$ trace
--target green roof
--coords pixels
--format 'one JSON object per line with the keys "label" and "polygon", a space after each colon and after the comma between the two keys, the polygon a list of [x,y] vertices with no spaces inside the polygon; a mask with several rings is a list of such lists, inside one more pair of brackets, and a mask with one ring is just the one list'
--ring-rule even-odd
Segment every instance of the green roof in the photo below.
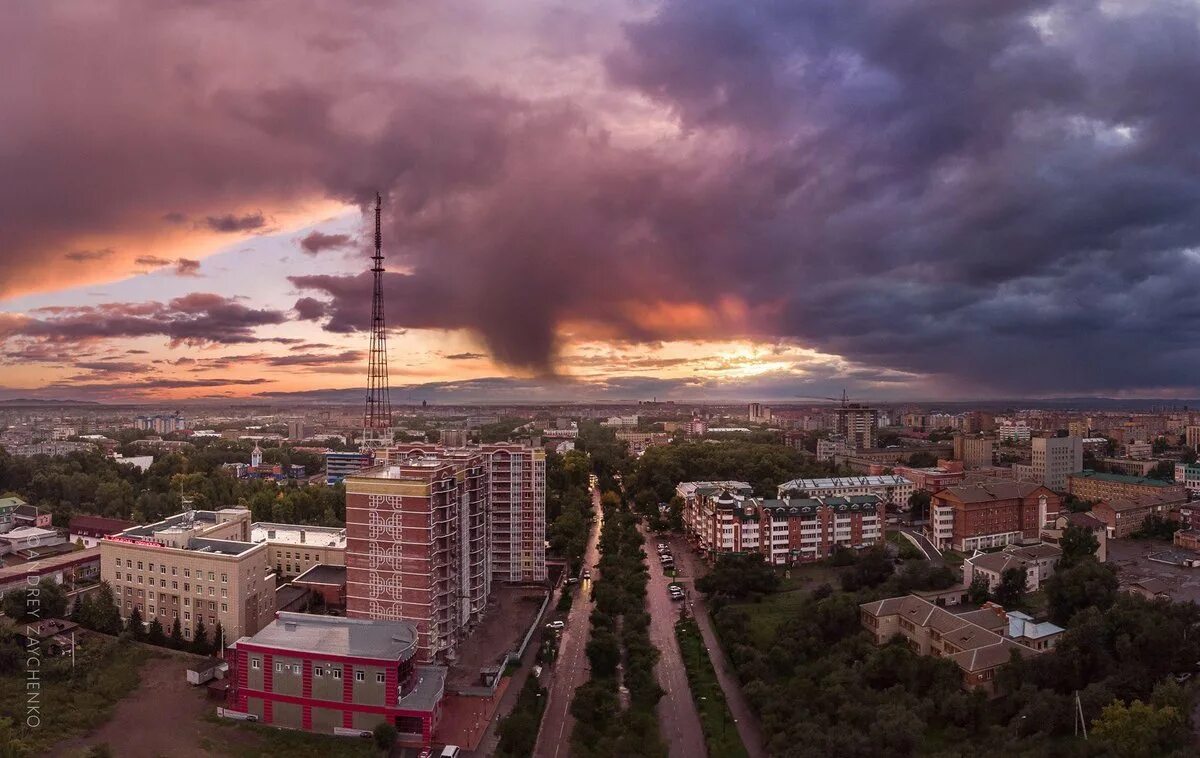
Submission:
{"label": "green roof", "polygon": [[1090,470],[1084,470],[1084,471],[1071,474],[1069,476],[1081,477],[1119,483],[1162,487],[1175,486],[1174,482],[1138,476],[1097,472]]}
{"label": "green roof", "polygon": [[0,510],[4,510],[16,508],[20,506],[27,505],[27,503],[21,499],[16,497],[7,497],[3,498],[0,498]]}

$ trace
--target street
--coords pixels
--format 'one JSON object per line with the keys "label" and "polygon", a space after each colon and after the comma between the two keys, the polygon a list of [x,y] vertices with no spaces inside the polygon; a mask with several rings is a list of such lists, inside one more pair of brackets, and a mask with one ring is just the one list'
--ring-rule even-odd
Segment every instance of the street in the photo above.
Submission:
{"label": "street", "polygon": [[706,572],[706,567],[683,537],[673,536],[669,541],[675,559],[678,575],[676,581],[685,585],[688,595],[687,602],[701,632],[716,674],[743,743],[750,758],[764,758],[766,754],[763,745],[758,719],[750,708],[739,685],[736,673],[720,646],[702,596],[694,589],[694,579]]}
{"label": "street", "polygon": [[594,567],[599,561],[598,541],[602,520],[599,490],[593,489],[592,494],[595,517],[589,536],[583,563],[585,570],[592,571],[592,580],[583,580],[577,591],[563,631],[557,660],[549,669],[549,701],[543,717],[535,754],[541,758],[559,758],[570,754],[569,743],[574,720],[569,711],[571,700],[576,689],[587,681],[590,668],[584,651],[590,635],[590,618],[594,605],[591,595],[592,583],[598,573]]}
{"label": "street", "polygon": [[674,628],[681,602],[670,599],[667,589],[670,580],[663,571],[656,548],[658,540],[642,526],[638,526],[645,539],[649,577],[647,588],[647,605],[651,618],[649,631],[651,642],[661,653],[655,668],[656,677],[665,694],[656,707],[661,733],[672,757],[686,758],[705,755],[707,751],[699,717],[688,682]]}

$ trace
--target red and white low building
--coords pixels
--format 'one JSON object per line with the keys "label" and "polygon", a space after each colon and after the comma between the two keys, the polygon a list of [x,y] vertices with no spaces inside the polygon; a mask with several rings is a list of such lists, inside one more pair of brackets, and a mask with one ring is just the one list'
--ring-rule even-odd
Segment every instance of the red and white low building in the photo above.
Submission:
{"label": "red and white low building", "polygon": [[280,612],[273,622],[251,637],[242,637],[227,649],[235,684],[223,715],[246,718],[270,725],[321,733],[348,735],[368,733],[382,722],[392,723],[404,741],[429,746],[440,715],[447,668],[417,663],[418,633],[413,625],[403,621],[358,619]]}

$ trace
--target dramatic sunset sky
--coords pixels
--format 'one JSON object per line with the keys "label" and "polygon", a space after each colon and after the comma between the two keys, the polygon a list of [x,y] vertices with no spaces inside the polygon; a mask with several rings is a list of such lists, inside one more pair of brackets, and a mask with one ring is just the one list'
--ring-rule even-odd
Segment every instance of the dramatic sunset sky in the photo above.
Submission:
{"label": "dramatic sunset sky", "polygon": [[124,401],[267,396],[363,386],[370,301],[368,203],[382,192],[393,399],[783,399],[841,393],[876,399],[1102,395],[1183,397],[1197,393],[1200,254],[1200,4],[1167,0],[766,0],[432,2],[82,0],[6,3],[0,38],[0,396]]}

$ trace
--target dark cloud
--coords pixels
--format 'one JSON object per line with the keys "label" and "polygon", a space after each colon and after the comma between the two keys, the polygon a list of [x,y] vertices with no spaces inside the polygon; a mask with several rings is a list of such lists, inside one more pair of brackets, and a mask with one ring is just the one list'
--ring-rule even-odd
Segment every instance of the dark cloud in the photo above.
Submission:
{"label": "dark cloud", "polygon": [[186,389],[231,386],[254,386],[272,383],[272,380],[261,378],[246,379],[220,378],[181,379],[175,378],[153,378],[135,381],[103,382],[65,381],[48,385],[48,389],[55,389],[104,394],[149,393],[157,390]]}
{"label": "dark cloud", "polygon": [[351,237],[346,234],[325,234],[315,230],[300,240],[300,246],[303,252],[311,255],[315,255],[326,250],[341,249],[351,244]]}
{"label": "dark cloud", "polygon": [[301,320],[318,320],[324,317],[327,312],[327,307],[325,303],[312,297],[302,297],[297,300],[293,307],[297,314],[297,318]]}
{"label": "dark cloud", "polygon": [[208,216],[204,223],[206,227],[215,232],[228,233],[251,231],[262,228],[266,225],[266,221],[261,211],[256,213],[239,216],[232,214],[225,214],[218,216]]}
{"label": "dark cloud", "polygon": [[203,276],[199,273],[200,265],[199,260],[180,258],[175,261],[175,274],[178,276],[189,276],[196,277]]}
{"label": "dark cloud", "polygon": [[104,259],[113,255],[113,250],[108,248],[103,249],[81,250],[70,251],[64,254],[63,258],[72,262],[87,262]]}
{"label": "dark cloud", "polygon": [[[482,82],[415,67],[393,75],[371,65],[411,29],[442,30],[450,15],[415,24],[401,11],[346,12],[336,44],[317,44],[342,6],[314,2],[278,23],[278,33],[258,38],[252,65],[238,55],[238,28],[258,28],[209,4],[145,13],[135,25],[64,12],[48,24],[38,3],[17,6],[0,29],[0,47],[33,80],[0,85],[9,113],[0,148],[0,189],[0,229],[13,230],[0,253],[0,293],[57,278],[39,269],[40,252],[95,248],[92,231],[163,230],[168,209],[215,231],[259,230],[283,208],[316,198],[368,205],[376,189],[384,192],[387,319],[396,328],[469,329],[497,362],[547,378],[557,372],[562,335],[630,342],[714,338],[785,339],[843,357],[888,381],[895,371],[943,391],[1058,393],[1195,387],[1200,356],[1183,337],[1200,327],[1192,295],[1200,281],[1200,100],[1200,9],[1184,3],[1113,4],[1094,0],[1002,0],[857,3],[828,0],[667,0],[631,15],[603,62],[603,91],[526,92],[500,75]],[[370,275],[308,275],[300,270],[291,280],[304,294],[295,311],[337,334],[369,326]],[[594,41],[559,36],[513,47],[595,62]],[[88,187],[66,215],[55,201],[61,186]],[[70,312],[31,319],[79,328]],[[138,88],[115,88],[131,71],[147,72]],[[73,99],[45,98],[70,81]],[[152,313],[120,316],[137,322],[162,320]],[[227,210],[262,207],[266,212],[236,216]],[[256,66],[253,79],[227,61]]]}
{"label": "dark cloud", "polygon": [[[357,350],[347,350],[339,353],[327,354],[293,354],[266,357],[262,360],[266,365],[277,367],[303,366],[310,367],[340,366],[348,363],[361,364],[365,359],[365,352]],[[356,366],[357,371],[363,371],[362,366]]]}
{"label": "dark cloud", "polygon": [[442,357],[447,360],[476,360],[483,359],[487,357],[485,354],[470,352],[465,352],[461,353],[457,353],[444,355]]}
{"label": "dark cloud", "polygon": [[136,265],[155,268],[159,268],[171,265],[172,261],[169,259],[156,256],[147,255],[137,257],[134,261]]}
{"label": "dark cloud", "polygon": [[39,309],[40,317],[17,316],[0,319],[0,343],[13,339],[34,338],[48,344],[65,344],[119,338],[154,336],[166,337],[172,345],[233,344],[264,341],[255,334],[257,327],[277,325],[287,320],[281,311],[251,308],[235,299],[209,293],[192,293],[166,302],[120,303],[64,308]]}

